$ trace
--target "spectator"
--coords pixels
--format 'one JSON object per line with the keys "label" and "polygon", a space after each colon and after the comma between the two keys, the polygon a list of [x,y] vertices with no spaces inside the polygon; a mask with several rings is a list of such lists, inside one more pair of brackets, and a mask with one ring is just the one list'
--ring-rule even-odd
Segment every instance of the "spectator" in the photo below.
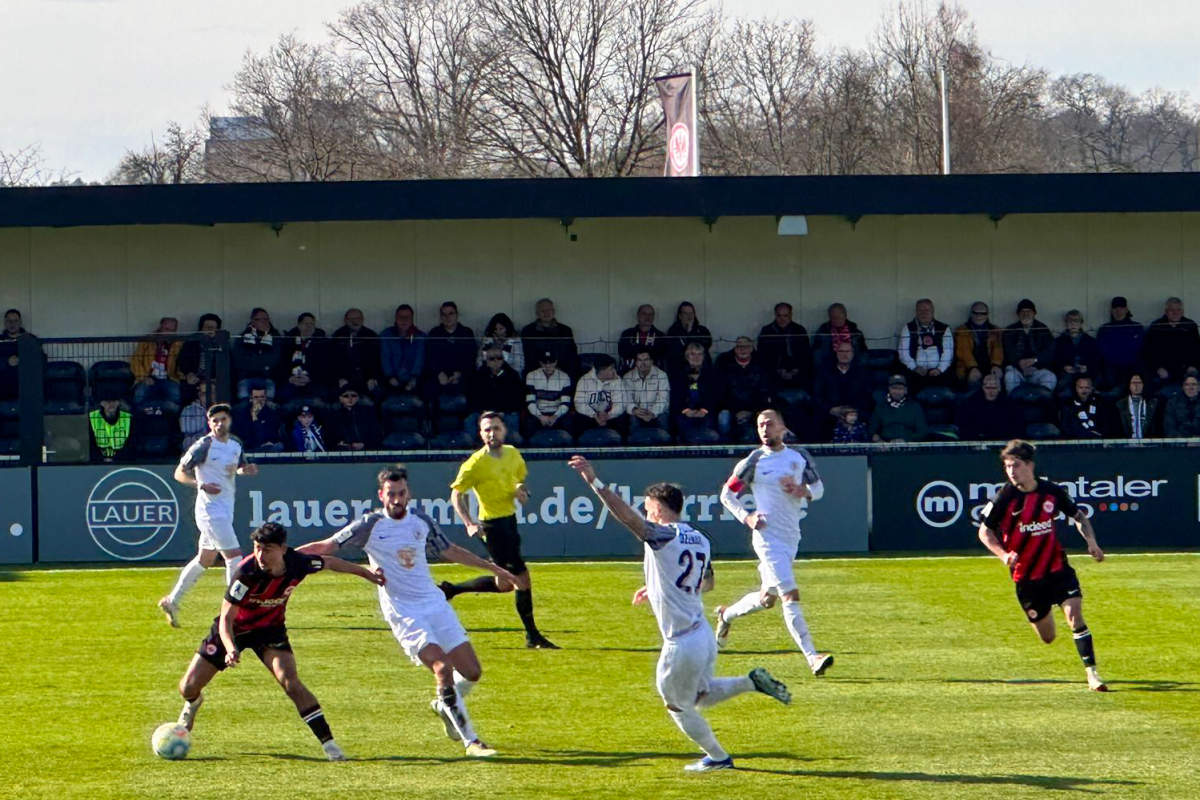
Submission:
{"label": "spectator", "polygon": [[373,409],[359,405],[359,392],[348,384],[339,392],[339,405],[330,415],[327,421],[327,431],[326,442],[332,441],[336,450],[349,451],[363,451],[377,448],[380,441],[380,428]]}
{"label": "spectator", "polygon": [[705,351],[699,343],[693,342],[685,347],[683,368],[671,376],[670,400],[672,408],[672,417],[679,433],[680,442],[716,441],[720,437],[716,432],[716,419],[719,405],[723,392],[719,375],[714,367],[705,363]]}
{"label": "spectator", "polygon": [[548,298],[541,298],[535,304],[535,320],[520,330],[524,353],[534,352],[539,353],[547,351],[553,353],[557,367],[573,377],[578,367],[578,353],[572,329],[556,320],[554,302]]}
{"label": "spectator", "polygon": [[1024,427],[1021,413],[1007,397],[1002,395],[1000,378],[990,370],[981,378],[978,390],[969,394],[961,403],[956,411],[955,422],[959,432],[959,439],[963,441],[1004,441],[1022,436]]}
{"label": "spectator", "polygon": [[414,310],[409,304],[400,304],[394,312],[394,324],[381,333],[381,369],[385,384],[387,393],[411,393],[417,391],[425,361],[425,334],[414,323]]}
{"label": "spectator", "polygon": [[458,307],[452,300],[442,303],[439,313],[441,322],[428,333],[425,344],[426,356],[425,366],[427,394],[432,401],[444,405],[449,397],[465,396],[469,377],[474,368],[476,348],[476,341],[472,329],[458,323]]}
{"label": "spectator", "polygon": [[914,394],[929,386],[947,386],[950,381],[950,370],[954,357],[954,341],[952,332],[948,325],[934,317],[934,304],[929,298],[922,298],[915,303],[915,317],[907,323],[900,333],[897,355],[906,371],[907,382],[912,384]]}
{"label": "spectator", "polygon": [[1060,428],[1064,437],[1070,439],[1101,439],[1108,435],[1111,428],[1108,409],[1102,398],[1095,394],[1093,381],[1090,375],[1077,372],[1072,379],[1072,393],[1063,406],[1060,416]]}
{"label": "spectator", "polygon": [[1145,329],[1131,317],[1125,296],[1114,296],[1111,301],[1110,320],[1100,326],[1096,337],[1101,359],[1101,376],[1100,385],[1105,388],[1113,388],[1127,385],[1130,377],[1141,368],[1142,349],[1145,337]]}
{"label": "spectator", "polygon": [[1001,329],[989,321],[989,307],[980,300],[972,304],[968,319],[954,331],[954,357],[956,378],[968,389],[974,389],[979,385],[984,375],[993,374],[999,382],[1003,377],[1004,356]]}
{"label": "spectator", "polygon": [[364,314],[359,308],[348,308],[344,315],[343,326],[335,330],[332,337],[332,344],[335,354],[333,374],[338,391],[348,385],[377,398],[383,393],[379,383],[381,362],[379,336],[375,331],[364,325]]}
{"label": "spectator", "polygon": [[226,346],[223,340],[218,340],[217,335],[222,326],[222,319],[216,314],[206,313],[199,318],[197,332],[184,342],[177,363],[178,369],[182,376],[181,393],[183,402],[190,402],[192,398],[199,397],[205,409],[216,402],[224,394],[217,385],[219,357],[224,354]]}
{"label": "spectator", "polygon": [[182,436],[182,443],[181,452],[186,452],[196,441],[209,432],[206,410],[202,397],[197,396],[181,411],[179,422],[180,429]]}
{"label": "spectator", "polygon": [[233,417],[232,428],[246,451],[267,452],[281,452],[284,448],[281,435],[282,427],[282,419],[276,407],[268,401],[266,389],[262,383],[256,382],[251,384],[249,391],[249,403],[236,408]]}
{"label": "spectator", "polygon": [[555,351],[547,350],[541,353],[538,359],[540,367],[526,375],[526,398],[528,414],[522,431],[527,438],[542,429],[559,429],[569,431],[571,426],[570,407],[572,401],[570,377],[557,367]]}
{"label": "spectator", "polygon": [[9,308],[4,315],[4,329],[0,337],[0,399],[11,399],[18,397],[19,383],[19,361],[17,340],[28,332],[22,326],[22,316],[20,311],[14,308]]}
{"label": "spectator", "polygon": [[836,420],[833,431],[832,440],[834,444],[847,444],[868,443],[870,439],[867,427],[860,419],[858,410],[852,407],[842,406],[835,408],[835,416]]}
{"label": "spectator", "polygon": [[1053,361],[1055,371],[1064,379],[1064,383],[1071,382],[1076,375],[1087,375],[1093,379],[1093,386],[1100,373],[1100,353],[1097,341],[1084,330],[1084,322],[1081,312],[1074,308],[1064,315],[1065,331],[1054,340]]}
{"label": "spectator", "polygon": [[296,326],[286,332],[278,379],[278,398],[283,402],[297,397],[308,398],[323,397],[332,387],[333,362],[337,357],[332,351],[326,332],[318,327],[314,314],[305,311],[298,316]]}
{"label": "spectator", "polygon": [[307,453],[326,452],[322,427],[315,420],[313,409],[310,405],[304,405],[299,410],[291,431],[291,449],[297,452]]}
{"label": "spectator", "polygon": [[173,317],[162,317],[158,326],[151,336],[139,342],[130,361],[130,366],[135,381],[133,398],[136,406],[149,401],[161,401],[171,404],[173,410],[179,410],[181,399],[180,374],[178,370],[178,359],[183,344],[177,336],[178,320]]}
{"label": "spectator", "polygon": [[815,371],[819,376],[822,366],[833,363],[836,347],[843,342],[848,342],[852,347],[854,358],[857,359],[863,355],[867,349],[864,335],[856,324],[848,319],[845,305],[839,302],[834,302],[827,309],[828,320],[819,326],[813,338],[814,366]]}
{"label": "spectator", "polygon": [[1022,299],[1017,306],[1018,320],[1005,328],[1003,335],[1003,351],[1006,365],[1005,374],[1005,389],[1010,394],[1023,383],[1029,383],[1043,387],[1052,392],[1057,384],[1057,378],[1048,367],[1052,364],[1054,338],[1048,326],[1036,319],[1036,307],[1030,299]]}
{"label": "spectator", "polygon": [[856,360],[852,342],[843,340],[834,348],[834,362],[826,364],[818,371],[815,390],[815,401],[821,414],[829,413],[841,418],[838,409],[852,408],[857,411],[860,421],[868,416],[870,405],[870,379],[860,362]]}
{"label": "spectator", "polygon": [[668,329],[666,336],[666,344],[667,352],[665,361],[656,361],[656,365],[660,367],[668,374],[683,367],[683,349],[692,342],[698,342],[703,348],[707,364],[710,360],[709,353],[713,342],[711,332],[704,325],[700,324],[695,307],[691,302],[682,301],[677,308],[676,319]]}
{"label": "spectator", "polygon": [[1151,323],[1146,333],[1143,355],[1147,367],[1153,373],[1150,377],[1156,388],[1182,380],[1188,372],[1200,369],[1200,334],[1194,321],[1184,316],[1183,302],[1177,297],[1171,297],[1165,302],[1164,315]]}
{"label": "spectator", "polygon": [[496,313],[489,321],[485,329],[477,362],[477,366],[483,366],[486,353],[490,348],[494,346],[499,348],[505,361],[518,376],[525,375],[525,366],[524,349],[511,319],[506,313]]}
{"label": "spectator", "polygon": [[268,312],[262,308],[254,308],[251,313],[250,320],[246,328],[232,344],[231,349],[232,370],[238,399],[249,397],[250,383],[255,380],[263,381],[269,398],[274,398],[275,386],[273,378],[277,371],[282,357],[282,337],[279,331],[273,326]]}
{"label": "spectator", "polygon": [[469,384],[469,407],[472,413],[467,419],[464,429],[473,435],[478,431],[479,415],[487,409],[501,414],[506,427],[514,431],[519,430],[520,413],[525,403],[526,387],[520,376],[507,362],[501,347],[493,345],[485,351],[484,364],[474,371]]}
{"label": "spectator", "polygon": [[1164,417],[1164,435],[1173,438],[1195,437],[1200,435],[1200,382],[1194,373],[1183,379],[1181,391],[1170,398],[1166,405]]}
{"label": "spectator", "polygon": [[771,405],[770,379],[755,357],[753,340],[747,336],[741,336],[736,339],[734,347],[717,358],[716,365],[724,390],[718,417],[718,429],[722,436],[740,442],[756,441],[758,437],[756,425],[756,415],[763,409]]}
{"label": "spectator", "polygon": [[1145,383],[1140,373],[1135,372],[1129,377],[1127,394],[1118,401],[1116,405],[1119,420],[1123,434],[1127,438],[1139,440],[1155,436],[1156,424],[1157,399],[1145,397]]}
{"label": "spectator", "polygon": [[592,429],[603,427],[622,433],[627,426],[626,409],[623,384],[617,373],[615,359],[602,353],[594,361],[594,366],[580,378],[574,394],[574,408],[576,415],[577,435]]}
{"label": "spectator", "polygon": [[667,345],[665,334],[654,325],[656,312],[651,304],[643,304],[638,307],[636,314],[637,324],[621,332],[618,344],[618,353],[620,358],[619,371],[623,373],[633,368],[638,349],[648,349],[656,361],[663,361],[666,355]]}
{"label": "spectator", "polygon": [[668,375],[656,365],[652,354],[648,349],[642,348],[636,353],[634,367],[623,376],[626,403],[629,407],[630,430],[650,427],[669,430],[669,412],[670,384]]}
{"label": "spectator", "polygon": [[812,352],[806,329],[792,320],[792,305],[781,301],[774,308],[774,320],[760,330],[757,342],[757,349],[762,365],[772,380],[777,393],[789,404],[796,402],[796,390],[810,391],[812,387]]}
{"label": "spectator", "polygon": [[928,427],[924,412],[919,403],[910,400],[907,395],[907,380],[904,375],[897,374],[890,377],[884,401],[876,407],[871,419],[869,429],[874,442],[914,442],[924,440],[928,433]]}
{"label": "spectator", "polygon": [[134,459],[134,437],[133,418],[130,412],[124,409],[119,398],[111,397],[102,397],[99,401],[100,408],[92,410],[89,414],[90,445],[91,461],[99,463],[128,462]]}

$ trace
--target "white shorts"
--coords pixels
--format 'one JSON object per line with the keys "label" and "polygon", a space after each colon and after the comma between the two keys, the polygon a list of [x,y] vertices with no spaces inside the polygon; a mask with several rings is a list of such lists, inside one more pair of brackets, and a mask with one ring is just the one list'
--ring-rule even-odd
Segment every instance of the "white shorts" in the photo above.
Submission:
{"label": "white shorts", "polygon": [[717,648],[713,632],[707,622],[702,622],[697,628],[672,640],[664,641],[656,669],[656,686],[665,703],[679,709],[693,708],[699,696],[709,690],[709,683],[714,673]]}
{"label": "white shorts", "polygon": [[405,654],[418,666],[424,666],[418,654],[428,646],[435,645],[447,653],[470,639],[449,602],[435,602],[399,611],[389,605],[382,605],[384,617]]}
{"label": "white shorts", "polygon": [[242,550],[230,519],[219,519],[213,520],[197,519],[196,523],[200,532],[199,543],[199,548],[203,549],[223,551]]}
{"label": "white shorts", "polygon": [[799,542],[798,538],[786,540],[762,536],[758,530],[752,533],[752,546],[759,559],[759,570],[762,591],[771,591],[779,595],[798,589],[793,570],[793,565]]}

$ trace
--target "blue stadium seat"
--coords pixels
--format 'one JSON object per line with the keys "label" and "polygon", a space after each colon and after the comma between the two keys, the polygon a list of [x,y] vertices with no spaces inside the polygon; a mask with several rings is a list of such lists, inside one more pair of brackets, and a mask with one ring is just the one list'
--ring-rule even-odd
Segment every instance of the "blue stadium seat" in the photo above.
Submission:
{"label": "blue stadium seat", "polygon": [[576,442],[582,446],[589,446],[600,447],[621,445],[622,438],[619,432],[606,427],[598,427],[582,432]]}
{"label": "blue stadium seat", "polygon": [[384,449],[393,450],[412,450],[425,449],[426,445],[426,439],[420,433],[413,431],[394,431],[386,436],[383,440],[382,445]]}
{"label": "blue stadium seat", "polygon": [[565,430],[551,428],[538,430],[528,439],[528,447],[550,448],[567,447],[573,445],[573,437]]}

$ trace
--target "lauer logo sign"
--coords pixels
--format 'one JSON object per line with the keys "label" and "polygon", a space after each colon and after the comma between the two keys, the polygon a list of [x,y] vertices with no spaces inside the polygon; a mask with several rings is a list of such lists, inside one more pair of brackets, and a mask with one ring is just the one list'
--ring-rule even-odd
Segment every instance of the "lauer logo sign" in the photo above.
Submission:
{"label": "lauer logo sign", "polygon": [[179,504],[172,487],[162,478],[146,469],[130,467],[109,472],[94,485],[87,499],[85,510],[87,528],[93,540],[99,548],[116,559],[135,561],[150,558],[169,544],[179,525]]}

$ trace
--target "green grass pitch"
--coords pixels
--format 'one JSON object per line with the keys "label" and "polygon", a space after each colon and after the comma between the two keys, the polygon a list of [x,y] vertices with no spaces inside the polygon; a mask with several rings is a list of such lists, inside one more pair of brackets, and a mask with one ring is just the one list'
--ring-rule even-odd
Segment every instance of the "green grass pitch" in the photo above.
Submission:
{"label": "green grass pitch", "polygon": [[[153,756],[148,744],[153,727],[178,715],[177,681],[219,605],[221,569],[210,570],[186,600],[181,631],[169,628],[153,605],[175,579],[174,569],[0,570],[0,795],[16,798],[386,797],[391,798],[914,798],[1200,798],[1200,686],[1195,597],[1200,556],[1117,554],[1101,565],[1076,554],[1086,611],[1110,694],[1089,693],[1069,634],[1046,647],[1023,620],[1003,567],[992,557],[809,559],[797,565],[805,611],[818,646],[836,653],[836,664],[824,678],[814,679],[794,650],[777,609],[737,621],[717,674],[738,674],[762,664],[790,685],[795,701],[788,708],[758,694],[743,695],[706,712],[721,742],[734,756],[738,770],[694,776],[681,768],[699,754],[668,719],[652,685],[659,640],[651,614],[628,603],[641,581],[639,564],[555,563],[532,566],[539,622],[562,651],[526,651],[509,595],[470,595],[454,601],[484,664],[484,679],[469,699],[477,729],[501,755],[490,762],[465,759],[428,709],[432,676],[408,662],[381,621],[373,589],[360,579],[328,573],[310,577],[296,592],[287,616],[302,678],[319,698],[350,763],[328,763],[292,706],[253,655],[210,685],[186,762],[166,762]],[[707,607],[731,601],[756,584],[751,562],[720,563]],[[437,578],[471,575],[463,568],[438,566]]]}

